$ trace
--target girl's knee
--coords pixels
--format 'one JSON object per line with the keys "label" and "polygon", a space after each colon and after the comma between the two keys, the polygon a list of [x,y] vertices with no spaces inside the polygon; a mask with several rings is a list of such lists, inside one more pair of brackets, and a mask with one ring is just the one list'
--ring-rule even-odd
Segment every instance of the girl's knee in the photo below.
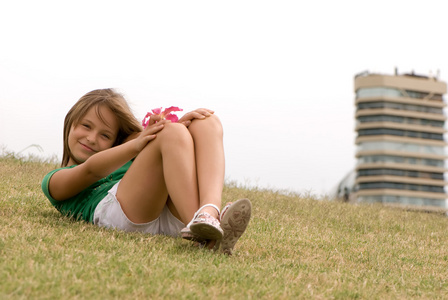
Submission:
{"label": "girl's knee", "polygon": [[197,119],[193,120],[193,121],[189,127],[190,132],[194,133],[195,131],[199,131],[205,129],[209,131],[211,131],[218,135],[223,135],[223,128],[220,119],[214,114],[212,114],[212,115],[201,120],[202,119]]}
{"label": "girl's knee", "polygon": [[214,114],[210,115],[212,116],[206,118],[205,120],[207,121],[218,129],[221,130],[222,130],[222,125],[220,119]]}
{"label": "girl's knee", "polygon": [[192,144],[192,138],[190,133],[186,127],[182,124],[178,123],[166,123],[164,127],[161,132],[157,133],[156,141],[158,138],[161,143],[167,143],[172,145],[179,144],[183,144],[187,145]]}

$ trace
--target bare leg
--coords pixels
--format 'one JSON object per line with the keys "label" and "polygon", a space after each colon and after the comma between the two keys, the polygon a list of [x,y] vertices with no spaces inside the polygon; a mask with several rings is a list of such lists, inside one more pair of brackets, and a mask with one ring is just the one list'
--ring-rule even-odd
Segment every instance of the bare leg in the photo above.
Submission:
{"label": "bare leg", "polygon": [[[186,224],[190,221],[198,208],[206,204],[213,204],[220,208],[224,177],[224,155],[221,124],[218,118],[213,115],[203,120],[194,120],[188,129],[182,124],[166,124],[164,129],[157,134],[157,138],[149,143],[136,158],[120,184],[117,193],[117,198],[128,218],[135,223],[143,223],[151,221],[157,218],[166,203],[173,214]],[[211,216],[218,217],[218,213],[213,207],[205,207],[202,212],[208,212]],[[171,200],[167,202],[168,194]]]}
{"label": "bare leg", "polygon": [[[188,128],[194,141],[194,148],[196,163],[197,177],[199,192],[199,206],[201,207],[205,204],[214,204],[221,208],[222,189],[223,190],[225,171],[225,159],[223,145],[223,131],[221,123],[218,117],[212,115],[202,120],[195,119]],[[218,217],[218,213],[213,207],[206,207],[202,210],[215,217]]]}
{"label": "bare leg", "polygon": [[117,191],[117,198],[128,218],[135,223],[142,223],[151,221],[157,218],[167,202],[168,195],[170,195],[172,203],[168,203],[171,211],[185,224],[190,221],[194,213],[199,207],[199,200],[193,139],[185,126],[180,124],[166,124],[164,129],[157,134],[157,138],[149,143],[139,154],[122,180]]}

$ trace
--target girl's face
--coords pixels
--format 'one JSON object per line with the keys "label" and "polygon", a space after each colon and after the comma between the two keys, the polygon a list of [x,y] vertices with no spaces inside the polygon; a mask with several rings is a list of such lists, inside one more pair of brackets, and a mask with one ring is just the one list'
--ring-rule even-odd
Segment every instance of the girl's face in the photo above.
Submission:
{"label": "girl's face", "polygon": [[[85,162],[88,158],[94,154],[112,147],[117,137],[119,129],[118,120],[110,109],[104,106],[90,108],[84,117],[80,119],[78,124],[72,126],[68,137],[68,144],[71,154],[77,160],[75,161],[71,157],[67,166]],[[102,117],[103,121],[97,116],[97,110]]]}

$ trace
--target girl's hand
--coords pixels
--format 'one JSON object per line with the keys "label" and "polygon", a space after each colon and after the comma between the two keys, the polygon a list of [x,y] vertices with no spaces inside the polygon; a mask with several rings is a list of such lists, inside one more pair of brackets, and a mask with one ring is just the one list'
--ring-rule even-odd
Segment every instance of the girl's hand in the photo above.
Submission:
{"label": "girl's hand", "polygon": [[187,113],[179,119],[178,123],[181,123],[188,127],[194,119],[204,119],[207,117],[211,116],[214,112],[214,111],[208,109],[202,108],[192,111]]}
{"label": "girl's hand", "polygon": [[152,140],[156,138],[156,133],[161,131],[164,127],[164,124],[171,121],[165,120],[160,120],[160,116],[151,116],[151,118],[150,122],[146,128],[133,140],[135,144],[136,150],[139,152]]}

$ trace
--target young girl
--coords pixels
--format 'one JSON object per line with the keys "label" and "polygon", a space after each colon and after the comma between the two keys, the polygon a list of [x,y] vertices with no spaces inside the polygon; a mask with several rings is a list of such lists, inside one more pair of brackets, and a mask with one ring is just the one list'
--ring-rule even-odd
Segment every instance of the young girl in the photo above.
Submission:
{"label": "young girl", "polygon": [[111,89],[101,89],[87,93],[69,110],[64,123],[64,150],[61,168],[52,171],[43,178],[42,188],[49,201],[63,214],[101,226],[123,230],[177,236],[213,246],[217,241],[221,243],[222,251],[230,254],[236,242],[247,227],[251,213],[250,200],[242,199],[226,206],[220,215],[221,198],[224,180],[224,159],[222,126],[218,118],[209,109],[200,109],[187,113],[176,123],[169,122],[156,115],[151,115],[148,126],[144,129],[135,118],[122,95]]}

